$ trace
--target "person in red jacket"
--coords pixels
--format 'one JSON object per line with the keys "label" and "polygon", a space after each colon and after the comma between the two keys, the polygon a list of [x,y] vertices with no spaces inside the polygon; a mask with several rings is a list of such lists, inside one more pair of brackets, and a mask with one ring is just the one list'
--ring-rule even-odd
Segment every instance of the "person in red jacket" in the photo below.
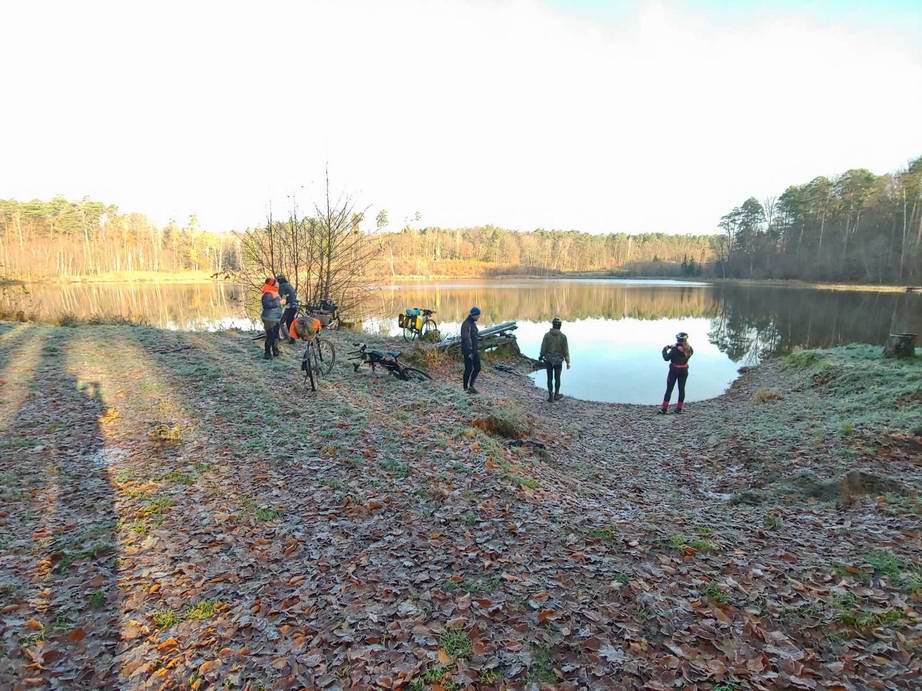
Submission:
{"label": "person in red jacket", "polygon": [[685,395],[685,387],[688,375],[688,361],[694,352],[688,341],[688,333],[681,332],[676,335],[676,344],[663,347],[662,358],[670,363],[667,379],[667,387],[659,414],[666,414],[674,387],[678,383],[678,399],[675,408],[675,413],[679,414],[683,411]]}

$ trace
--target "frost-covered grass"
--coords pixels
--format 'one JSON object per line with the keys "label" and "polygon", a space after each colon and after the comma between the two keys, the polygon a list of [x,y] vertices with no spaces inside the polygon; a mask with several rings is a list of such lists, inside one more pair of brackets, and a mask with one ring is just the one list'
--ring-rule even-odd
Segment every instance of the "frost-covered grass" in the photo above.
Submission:
{"label": "frost-covered grass", "polygon": [[815,392],[821,403],[817,417],[812,423],[828,434],[855,434],[870,437],[891,433],[917,433],[922,422],[922,357],[903,359],[882,357],[880,346],[850,345],[833,349],[805,351],[788,356],[785,363],[786,369],[799,378],[801,385]]}
{"label": "frost-covered grass", "polygon": [[835,348],[800,351],[768,361],[741,382],[736,400],[716,400],[696,422],[706,435],[703,439],[705,455],[727,453],[753,476],[737,485],[742,494],[736,498],[748,501],[753,490],[756,494],[787,488],[784,492],[814,497],[835,494],[846,475],[857,472],[873,475],[871,479],[855,476],[845,484],[850,488],[858,481],[862,492],[885,491],[891,479],[904,483],[903,491],[914,494],[921,488],[905,465],[918,450],[922,431],[922,356],[911,359],[884,358],[880,346],[851,345]]}

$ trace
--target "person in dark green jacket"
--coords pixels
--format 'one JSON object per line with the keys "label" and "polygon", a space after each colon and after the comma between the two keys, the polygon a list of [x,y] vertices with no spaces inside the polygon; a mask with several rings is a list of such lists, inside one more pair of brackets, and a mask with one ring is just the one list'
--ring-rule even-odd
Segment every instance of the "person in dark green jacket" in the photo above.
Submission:
{"label": "person in dark green jacket", "polygon": [[563,397],[560,393],[562,366],[565,361],[568,370],[571,364],[567,338],[561,331],[561,320],[557,316],[552,321],[552,327],[543,337],[539,359],[544,362],[547,372],[548,401],[552,402]]}

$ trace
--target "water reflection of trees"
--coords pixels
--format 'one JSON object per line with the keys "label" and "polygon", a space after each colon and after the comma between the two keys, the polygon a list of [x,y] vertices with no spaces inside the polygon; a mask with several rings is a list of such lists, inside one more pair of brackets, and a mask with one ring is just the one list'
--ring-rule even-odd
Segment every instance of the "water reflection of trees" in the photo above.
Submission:
{"label": "water reflection of trees", "polygon": [[116,284],[101,283],[82,284],[78,283],[60,284],[45,283],[10,287],[0,294],[0,309],[10,314],[21,311],[27,318],[44,321],[58,321],[64,314],[83,319],[99,316],[116,316],[146,321],[155,326],[181,328],[206,328],[229,318],[240,318],[244,316],[242,305],[243,290],[238,286],[211,282],[195,284],[148,283]]}
{"label": "water reflection of trees", "polygon": [[919,332],[922,327],[922,295],[906,293],[841,292],[776,288],[750,288],[735,286],[715,287],[716,300],[720,306],[712,324],[708,339],[735,361],[754,363],[766,354],[787,351],[794,347],[828,347],[850,343],[882,343],[888,334],[895,331]]}
{"label": "water reflection of trees", "polygon": [[476,305],[483,310],[483,323],[495,323],[508,320],[546,321],[557,315],[565,320],[590,319],[713,317],[718,313],[718,307],[710,287],[660,285],[656,286],[615,284],[611,282],[586,282],[518,281],[499,284],[405,285],[383,289],[363,306],[368,316],[393,316],[411,306],[427,307],[437,310],[439,321],[460,321],[466,316],[471,306]]}

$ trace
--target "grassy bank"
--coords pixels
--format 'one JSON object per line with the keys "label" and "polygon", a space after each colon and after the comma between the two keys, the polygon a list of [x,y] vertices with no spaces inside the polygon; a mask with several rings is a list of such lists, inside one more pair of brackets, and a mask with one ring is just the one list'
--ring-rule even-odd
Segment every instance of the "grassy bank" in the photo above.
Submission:
{"label": "grassy bank", "polygon": [[[917,523],[922,512],[921,361],[882,360],[877,348],[857,347],[799,353],[749,371],[720,399],[691,405],[684,416],[658,416],[648,407],[565,400],[550,406],[524,376],[486,367],[476,399],[459,391],[459,363],[419,351],[405,354],[434,374],[432,384],[411,384],[342,363],[353,335],[331,334],[340,362],[314,395],[300,383],[296,351],[268,363],[248,334],[169,332],[142,326],[84,325],[66,328],[0,322],[0,686],[224,688],[523,688],[527,687],[698,688],[794,687],[913,688],[918,677],[922,560]],[[541,445],[510,446],[512,437]]]}

